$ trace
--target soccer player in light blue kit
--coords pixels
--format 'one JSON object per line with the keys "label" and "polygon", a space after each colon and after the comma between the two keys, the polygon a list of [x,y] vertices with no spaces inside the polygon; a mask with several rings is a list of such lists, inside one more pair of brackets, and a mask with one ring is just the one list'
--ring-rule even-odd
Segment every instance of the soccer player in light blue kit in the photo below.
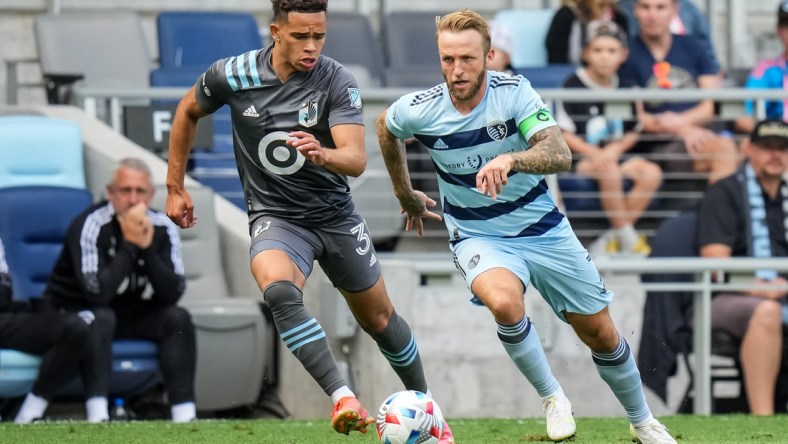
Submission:
{"label": "soccer player in light blue kit", "polygon": [[478,303],[485,305],[495,317],[499,339],[512,360],[542,397],[549,438],[557,442],[576,434],[570,403],[549,367],[536,330],[525,315],[524,295],[527,282],[531,282],[561,319],[569,323],[591,350],[598,371],[627,412],[633,437],[640,443],[676,443],[664,426],[652,416],[643,392],[638,369],[627,342],[618,334],[607,309],[613,295],[604,285],[598,271],[550,195],[543,175],[568,170],[572,156],[549,110],[525,78],[486,70],[493,56],[488,26],[480,14],[464,9],[438,18],[436,37],[445,82],[429,90],[404,95],[377,119],[377,131],[381,148],[397,196],[407,217],[406,230],[423,231],[422,219],[442,220],[440,216],[428,209],[437,203],[411,186],[401,139],[415,137],[427,147],[437,171],[442,206],[455,262]]}

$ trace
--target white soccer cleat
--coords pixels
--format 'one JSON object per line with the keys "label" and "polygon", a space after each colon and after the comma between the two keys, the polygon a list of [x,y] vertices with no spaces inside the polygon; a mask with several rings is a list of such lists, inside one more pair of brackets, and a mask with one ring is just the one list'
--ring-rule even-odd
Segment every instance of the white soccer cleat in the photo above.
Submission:
{"label": "white soccer cleat", "polygon": [[576,427],[572,412],[571,404],[565,396],[551,396],[543,401],[542,409],[546,417],[546,422],[547,434],[550,439],[555,442],[564,440],[575,435]]}
{"label": "white soccer cleat", "polygon": [[634,442],[644,444],[677,444],[676,440],[669,434],[668,429],[657,420],[656,419],[652,419],[642,426],[636,427],[630,423],[630,432]]}

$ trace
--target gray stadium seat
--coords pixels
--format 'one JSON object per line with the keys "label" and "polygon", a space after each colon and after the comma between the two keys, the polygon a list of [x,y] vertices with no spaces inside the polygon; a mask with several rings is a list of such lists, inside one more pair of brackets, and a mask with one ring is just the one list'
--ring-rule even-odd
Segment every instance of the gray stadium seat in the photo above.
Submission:
{"label": "gray stadium seat", "polygon": [[40,62],[51,103],[68,102],[70,95],[59,88],[82,76],[81,83],[89,87],[147,88],[149,74],[153,66],[153,60],[149,52],[139,17],[134,12],[83,12],[38,16],[35,23],[35,32]]}
{"label": "gray stadium seat", "polygon": [[393,87],[411,87],[428,88],[442,82],[443,78],[441,73],[435,33],[436,28],[435,17],[447,14],[441,11],[396,11],[388,13],[385,17],[383,37],[384,48],[388,58],[387,69],[386,86]]}
{"label": "gray stadium seat", "polygon": [[[183,260],[186,276],[186,291],[180,303],[191,313],[196,328],[197,346],[196,403],[199,410],[220,410],[252,405],[256,402],[261,390],[264,376],[274,371],[273,329],[264,316],[259,305],[259,295],[230,296],[223,270],[218,226],[213,202],[214,194],[210,188],[199,187],[189,189],[199,218],[195,227],[181,231]],[[151,206],[158,209],[166,208],[166,187],[159,186]]]}
{"label": "gray stadium seat", "polygon": [[[352,12],[332,12],[328,14],[326,43],[323,48],[323,54],[336,60],[348,67],[355,66],[350,71],[355,71],[362,67],[367,71],[372,81],[372,86],[384,86],[384,61],[378,37],[373,31],[368,18],[363,14]],[[354,72],[360,84],[362,80],[358,78],[358,73]]]}

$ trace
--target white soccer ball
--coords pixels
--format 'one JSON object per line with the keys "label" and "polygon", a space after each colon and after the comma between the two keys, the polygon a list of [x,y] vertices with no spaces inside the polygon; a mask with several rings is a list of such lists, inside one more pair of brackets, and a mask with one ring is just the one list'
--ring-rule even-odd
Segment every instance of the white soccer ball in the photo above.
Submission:
{"label": "white soccer ball", "polygon": [[407,390],[392,394],[381,404],[377,416],[377,431],[382,444],[437,444],[442,433],[444,421],[440,409],[435,401],[425,394],[417,391]]}

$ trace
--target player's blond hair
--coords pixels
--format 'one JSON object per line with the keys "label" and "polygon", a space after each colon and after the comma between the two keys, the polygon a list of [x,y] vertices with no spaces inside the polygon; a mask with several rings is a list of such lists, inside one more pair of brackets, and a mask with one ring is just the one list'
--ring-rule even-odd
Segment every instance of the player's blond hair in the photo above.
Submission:
{"label": "player's blond hair", "polygon": [[456,33],[467,30],[476,30],[482,37],[483,41],[484,53],[489,52],[491,45],[491,39],[489,27],[485,19],[480,14],[468,9],[464,9],[442,16],[436,16],[436,40],[441,32],[447,31]]}

